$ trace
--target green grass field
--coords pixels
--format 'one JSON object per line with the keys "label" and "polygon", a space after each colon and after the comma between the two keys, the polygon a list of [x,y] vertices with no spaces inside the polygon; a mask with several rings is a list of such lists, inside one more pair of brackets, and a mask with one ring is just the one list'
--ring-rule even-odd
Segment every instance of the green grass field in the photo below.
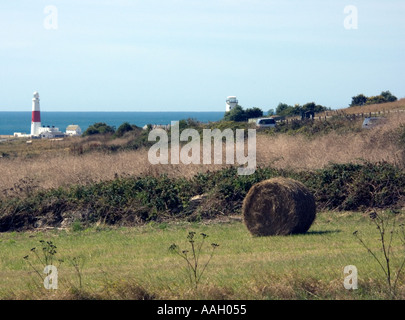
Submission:
{"label": "green grass field", "polygon": [[[359,213],[325,212],[319,214],[308,234],[282,237],[252,237],[239,217],[225,221],[214,221],[210,223],[175,223],[153,224],[131,228],[113,228],[100,226],[80,231],[64,230],[42,232],[0,233],[0,299],[220,299],[383,299],[388,298],[384,274],[377,263],[358,242],[352,234],[356,229],[363,238],[379,255],[379,234],[367,215]],[[211,241],[219,245],[196,290],[190,283],[185,261],[167,250],[173,242],[183,249],[188,249],[187,235],[189,231],[207,234],[205,250],[200,260],[201,265],[208,259]],[[54,258],[64,260],[61,264],[54,262],[58,267],[59,281],[57,290],[46,290],[38,276],[23,257],[29,255],[29,260],[40,272],[44,268],[29,249],[40,246],[39,240],[51,241],[58,247]],[[356,265],[360,281],[358,290],[347,291],[343,285],[344,277],[343,268],[348,265]],[[79,286],[79,274],[70,262],[75,257],[81,261],[80,272],[83,286]],[[394,251],[399,251],[402,247],[399,241],[394,238]],[[403,296],[403,286],[398,296]],[[399,265],[394,259],[393,264]]]}

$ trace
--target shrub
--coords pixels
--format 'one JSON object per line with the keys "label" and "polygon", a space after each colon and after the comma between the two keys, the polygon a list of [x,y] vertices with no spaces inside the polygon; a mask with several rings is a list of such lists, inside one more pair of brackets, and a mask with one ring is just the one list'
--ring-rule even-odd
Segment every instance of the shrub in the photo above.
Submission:
{"label": "shrub", "polygon": [[114,135],[116,136],[114,137],[121,137],[126,133],[130,131],[134,130],[133,126],[132,126],[127,122],[126,122],[119,126]]}
{"label": "shrub", "polygon": [[397,101],[397,97],[391,94],[391,92],[387,90],[388,91],[382,91],[380,95],[368,97],[362,94],[352,97],[352,101],[350,105],[350,107],[357,106],[369,105],[374,104],[378,104]]}
{"label": "shrub", "polygon": [[114,127],[112,127],[106,124],[107,123],[103,123],[99,122],[101,123],[96,123],[92,125],[88,128],[86,130],[82,135],[83,137],[98,134],[109,134],[107,133],[113,134],[115,131]]}
{"label": "shrub", "polygon": [[352,97],[352,101],[350,105],[350,107],[356,106],[360,106],[364,105],[367,101],[368,98],[363,94],[359,94],[359,95]]}
{"label": "shrub", "polygon": [[307,181],[303,182],[314,191],[319,206],[325,209],[352,210],[356,210],[364,208],[373,208],[378,207],[383,208],[395,205],[404,196],[405,178],[404,172],[400,169],[386,162],[372,163],[367,162],[363,164],[334,164],[322,170],[318,170],[314,173],[309,173],[305,174],[300,178]]}
{"label": "shrub", "polygon": [[223,120],[227,121],[231,121],[240,122],[246,121],[246,116],[245,112],[241,106],[237,105],[230,111],[225,113]]}
{"label": "shrub", "polygon": [[332,164],[326,168],[308,172],[275,169],[270,167],[258,168],[253,175],[239,176],[235,167],[226,168],[218,171],[197,174],[190,179],[182,178],[169,178],[168,176],[118,177],[114,180],[42,191],[35,191],[24,196],[14,196],[0,201],[0,232],[33,228],[39,222],[57,227],[69,214],[81,213],[78,221],[87,224],[103,221],[107,224],[141,223],[153,220],[159,221],[176,218],[185,218],[198,209],[188,210],[190,199],[197,195],[206,195],[201,201],[200,208],[208,212],[199,211],[200,217],[213,217],[226,214],[240,214],[243,201],[251,187],[258,182],[276,177],[286,177],[302,182],[314,195],[318,209],[343,210],[362,210],[368,208],[386,208],[400,204],[405,195],[405,171],[385,162],[375,163],[366,162],[361,164]]}
{"label": "shrub", "polygon": [[263,116],[263,111],[259,108],[255,107],[244,110],[241,106],[237,105],[230,111],[225,113],[223,120],[226,121],[244,122],[248,120],[250,118],[258,118]]}

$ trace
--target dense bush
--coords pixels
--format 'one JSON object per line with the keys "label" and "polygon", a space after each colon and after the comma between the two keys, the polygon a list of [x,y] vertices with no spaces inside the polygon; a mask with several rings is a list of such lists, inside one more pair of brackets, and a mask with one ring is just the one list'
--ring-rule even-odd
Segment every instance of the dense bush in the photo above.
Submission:
{"label": "dense bush", "polygon": [[395,205],[405,196],[405,173],[400,169],[392,165],[385,162],[374,164],[375,163],[354,164],[334,164],[323,170],[318,170],[314,173],[308,174],[300,174],[299,179],[307,185],[313,191],[318,203],[319,207],[327,209],[350,210],[355,210],[378,207],[383,208]]}
{"label": "dense bush", "polygon": [[360,94],[356,96],[352,97],[352,101],[350,105],[350,107],[356,106],[360,106],[374,104],[378,104],[397,101],[397,97],[393,95],[392,95],[390,91],[384,91],[379,94],[381,95],[368,97],[363,94]]}
{"label": "dense bush", "polygon": [[274,135],[279,133],[292,135],[301,134],[308,137],[319,136],[317,135],[327,134],[331,132],[335,132],[339,134],[343,134],[351,132],[361,132],[362,119],[347,119],[342,117],[334,116],[325,120],[313,120],[309,119],[303,120],[291,120],[287,122],[283,122],[277,123],[277,126],[273,128],[269,128],[261,131],[262,134]]}
{"label": "dense bush", "polygon": [[263,111],[259,108],[255,107],[244,110],[241,106],[237,105],[230,111],[225,113],[223,120],[226,121],[244,122],[251,118],[258,118],[263,116]]}
{"label": "dense bush", "polygon": [[[179,178],[170,178],[164,175],[157,177],[118,177],[111,181],[95,183],[84,186],[75,186],[31,193],[24,198],[10,198],[0,202],[0,232],[34,227],[41,220],[51,225],[58,225],[68,216],[80,212],[79,218],[85,223],[92,223],[102,221],[109,224],[126,223],[140,223],[153,220],[160,221],[164,219],[185,218],[198,212],[200,217],[213,217],[219,214],[239,214],[243,199],[254,184],[263,180],[279,176],[289,177],[302,182],[312,191],[316,198],[318,209],[341,210],[360,210],[370,208],[386,208],[400,204],[405,195],[405,172],[394,166],[384,162],[380,163],[346,164],[333,164],[326,168],[310,172],[300,172],[281,170],[270,168],[258,168],[254,174],[247,176],[238,176],[236,168],[228,168],[218,171],[198,174],[191,179]],[[190,209],[190,200],[193,196],[205,194],[199,208]]]}
{"label": "dense bush", "polygon": [[99,122],[92,125],[86,129],[82,136],[84,137],[92,135],[101,134],[114,134],[115,130],[115,128],[110,126],[105,123],[103,123]]}
{"label": "dense bush", "polygon": [[279,104],[276,109],[276,114],[279,116],[298,116],[308,112],[318,113],[326,111],[331,109],[321,105],[317,105],[316,103],[312,102],[308,103],[307,103],[302,106],[298,104],[294,105],[296,106],[291,106],[287,104],[283,103],[279,103]]}
{"label": "dense bush", "polygon": [[126,122],[122,124],[121,124],[115,132],[114,136],[117,137],[121,137],[126,133],[131,131],[137,128],[136,126],[129,124],[131,123]]}

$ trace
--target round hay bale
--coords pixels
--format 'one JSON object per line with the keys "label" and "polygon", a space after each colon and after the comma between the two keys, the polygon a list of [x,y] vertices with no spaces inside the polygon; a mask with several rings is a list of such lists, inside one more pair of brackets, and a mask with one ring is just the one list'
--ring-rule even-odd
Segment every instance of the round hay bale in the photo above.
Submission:
{"label": "round hay bale", "polygon": [[242,210],[245,223],[251,234],[258,236],[281,235],[299,234],[307,232],[314,220],[316,215],[316,206],[314,197],[306,187],[301,183],[292,179],[284,178],[283,177],[266,180],[256,184],[250,189],[243,202]]}

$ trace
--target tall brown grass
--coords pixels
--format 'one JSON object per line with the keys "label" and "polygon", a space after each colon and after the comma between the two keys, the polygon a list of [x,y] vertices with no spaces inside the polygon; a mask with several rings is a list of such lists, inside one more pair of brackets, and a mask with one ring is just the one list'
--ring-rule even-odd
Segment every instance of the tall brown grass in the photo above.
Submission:
{"label": "tall brown grass", "polygon": [[300,135],[296,136],[280,135],[275,137],[263,136],[258,136],[257,140],[258,148],[257,152],[258,164],[263,165],[270,165],[276,168],[283,168],[303,170],[310,170],[322,168],[331,163],[341,163],[366,161],[375,162],[384,161],[401,166],[403,166],[403,150],[396,142],[390,139],[390,134],[383,129],[379,130],[372,130],[360,133],[349,133],[345,135],[340,135],[333,132],[329,134],[317,137],[316,139],[309,139]]}
{"label": "tall brown grass", "polygon": [[372,112],[383,112],[385,111],[386,113],[390,112],[390,113],[394,112],[398,110],[404,110],[405,108],[405,98],[400,99],[394,102],[390,102],[381,104],[375,104],[359,106],[350,107],[337,110],[338,113],[351,114],[359,114],[364,113],[364,114]]}
{"label": "tall brown grass", "polygon": [[155,176],[165,174],[171,177],[182,176],[187,177],[191,177],[200,172],[213,171],[223,168],[226,165],[187,165],[181,164],[177,165],[167,164],[152,165],[148,162],[148,149],[143,149],[134,151],[123,151],[115,153],[91,152],[79,156],[71,154],[67,155],[63,154],[41,155],[33,159],[15,158],[4,158],[0,159],[0,196],[14,195],[19,191],[32,190],[25,185],[29,183],[36,188],[45,189],[64,187],[76,184],[83,185],[95,182],[109,180],[119,177],[148,175]]}
{"label": "tall brown grass", "polygon": [[[219,170],[228,165],[183,165],[151,165],[148,160],[148,152],[147,148],[113,153],[99,152],[91,152],[80,154],[69,152],[62,148],[51,152],[42,153],[36,157],[30,158],[19,157],[15,158],[0,158],[0,197],[12,194],[19,191],[15,186],[27,182],[42,189],[54,188],[77,184],[85,184],[93,182],[113,179],[118,176],[158,175],[165,174],[173,177],[177,176],[190,177],[200,172]],[[310,138],[298,134],[293,136],[285,134],[278,134],[273,136],[257,134],[257,165],[300,170],[311,170],[326,167],[330,162],[337,163],[357,162],[365,160],[372,162],[385,161],[403,167],[405,156],[404,150],[398,142],[398,129],[405,124],[405,113],[387,115],[388,121],[383,127],[359,132],[320,134]]]}

